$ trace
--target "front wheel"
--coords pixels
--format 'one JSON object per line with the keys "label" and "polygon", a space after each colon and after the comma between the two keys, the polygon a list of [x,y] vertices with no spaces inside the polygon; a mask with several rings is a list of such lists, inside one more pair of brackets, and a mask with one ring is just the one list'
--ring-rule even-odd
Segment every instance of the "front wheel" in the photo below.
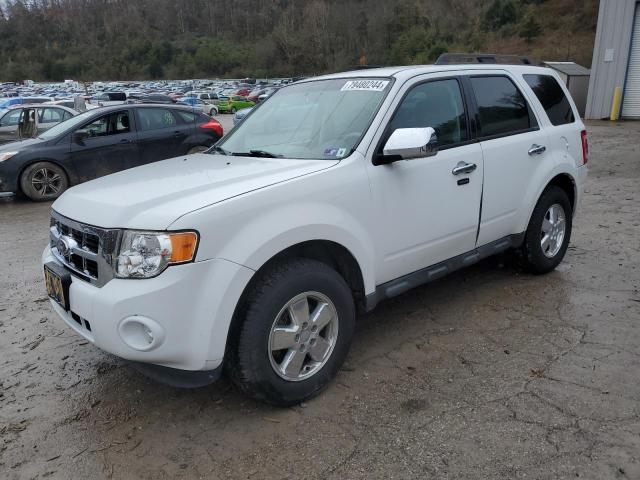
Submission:
{"label": "front wheel", "polygon": [[22,193],[30,199],[34,201],[42,201],[53,200],[59,197],[68,187],[68,179],[64,170],[58,165],[48,162],[38,162],[27,167],[22,174],[20,178],[20,185]]}
{"label": "front wheel", "polygon": [[572,207],[566,192],[559,187],[551,185],[544,191],[534,209],[525,235],[525,239],[522,248],[522,256],[525,268],[534,274],[543,274],[552,271],[563,259],[569,243],[572,227]]}
{"label": "front wheel", "polygon": [[248,395],[274,405],[285,406],[296,404],[316,395],[325,388],[336,374],[348,353],[355,324],[355,308],[350,288],[337,272],[321,262],[307,259],[293,259],[275,266],[258,279],[239,306],[234,323],[226,366],[231,379]]}

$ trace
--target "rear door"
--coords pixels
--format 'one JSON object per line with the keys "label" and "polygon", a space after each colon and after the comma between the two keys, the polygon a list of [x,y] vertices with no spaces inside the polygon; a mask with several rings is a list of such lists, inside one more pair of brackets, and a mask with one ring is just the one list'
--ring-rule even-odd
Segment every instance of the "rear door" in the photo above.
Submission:
{"label": "rear door", "polygon": [[141,153],[141,160],[143,164],[149,163],[185,154],[188,149],[185,142],[192,133],[193,123],[184,122],[171,108],[143,107],[135,109],[139,128],[138,141]]}
{"label": "rear door", "polygon": [[39,120],[38,125],[38,131],[42,132],[67,119],[71,117],[71,114],[65,110],[61,108],[55,107],[41,107],[37,109],[38,111],[38,116]]}
{"label": "rear door", "polygon": [[[82,126],[72,134],[70,150],[71,161],[81,182],[140,165],[141,161],[137,143],[137,136],[133,116],[129,109],[118,111],[103,115]],[[87,138],[80,139],[74,134],[79,134]]]}
{"label": "rear door", "polygon": [[482,203],[477,245],[483,245],[506,236],[519,233],[522,217],[528,214],[527,201],[528,193],[531,188],[538,188],[533,179],[539,177],[540,170],[548,167],[543,163],[549,154],[547,150],[548,139],[517,80],[505,71],[496,71],[467,76],[467,86],[475,105],[475,114],[484,161],[484,181]]}

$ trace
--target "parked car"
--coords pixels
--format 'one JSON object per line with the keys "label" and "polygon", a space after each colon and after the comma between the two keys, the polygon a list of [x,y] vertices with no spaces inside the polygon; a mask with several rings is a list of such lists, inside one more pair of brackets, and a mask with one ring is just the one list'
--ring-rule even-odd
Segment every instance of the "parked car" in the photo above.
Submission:
{"label": "parked car", "polygon": [[232,96],[230,97],[220,97],[218,102],[217,107],[220,113],[230,113],[235,114],[239,110],[246,108],[251,107],[255,105],[255,103],[247,100],[245,97],[239,96]]}
{"label": "parked car", "polygon": [[203,113],[209,114],[209,112],[213,111],[217,113],[217,107],[214,105],[208,105],[203,101],[197,98],[193,97],[181,97],[177,99],[176,103],[184,105],[189,105],[194,109],[199,111]]}
{"label": "parked car", "polygon": [[267,92],[267,88],[257,88],[253,90],[246,96],[246,99],[255,103],[258,103],[259,99],[259,97]]}
{"label": "parked car", "polygon": [[176,103],[174,99],[167,95],[153,93],[151,94],[144,94],[134,95],[130,97],[127,101],[130,103],[136,103],[159,104],[167,104],[171,105]]}
{"label": "parked car", "polygon": [[89,103],[99,106],[108,106],[119,105],[124,104],[127,99],[125,92],[103,92],[93,96],[89,99]]}
{"label": "parked car", "polygon": [[57,124],[77,115],[78,112],[70,108],[60,105],[53,106],[41,105],[24,105],[13,106],[6,110],[0,110],[0,143],[12,142],[20,139],[19,124],[24,119],[25,111],[30,110],[35,110],[35,127],[38,133],[42,133]]}
{"label": "parked car", "polygon": [[53,127],[36,138],[12,143],[0,147],[0,192],[19,192],[34,200],[48,200],[55,199],[70,186],[115,172],[172,157],[204,151],[222,137],[223,129],[217,121],[188,107],[136,104],[108,107],[87,111]]}
{"label": "parked car", "polygon": [[252,111],[253,107],[249,107],[240,110],[236,112],[233,116],[233,123],[235,127],[237,125]]}
{"label": "parked car", "polygon": [[190,92],[185,96],[188,98],[196,98],[200,100],[204,103],[203,108],[203,112],[211,116],[214,116],[218,114],[218,109],[217,105],[218,96],[216,93],[202,92]]}
{"label": "parked car", "polygon": [[566,87],[551,69],[519,65],[435,65],[362,70],[297,81],[277,92],[205,154],[179,157],[106,177],[70,189],[52,205],[50,242],[41,256],[52,307],[72,329],[99,348],[146,366],[148,373],[176,384],[200,385],[218,379],[223,368],[244,393],[276,405],[295,405],[325,389],[347,356],[357,313],[373,309],[379,302],[507,249],[519,250],[524,267],[538,275],[553,270],[564,258],[587,173],[587,133]]}

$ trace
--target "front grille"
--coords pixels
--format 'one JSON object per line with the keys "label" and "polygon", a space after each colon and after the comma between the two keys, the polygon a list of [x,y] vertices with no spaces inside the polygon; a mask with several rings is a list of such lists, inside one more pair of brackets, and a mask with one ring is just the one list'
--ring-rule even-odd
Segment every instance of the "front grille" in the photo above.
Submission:
{"label": "front grille", "polygon": [[53,210],[50,225],[50,244],[53,255],[75,276],[98,286],[102,286],[113,277],[113,265],[115,249],[119,238],[119,230],[111,229],[105,229],[67,219]]}

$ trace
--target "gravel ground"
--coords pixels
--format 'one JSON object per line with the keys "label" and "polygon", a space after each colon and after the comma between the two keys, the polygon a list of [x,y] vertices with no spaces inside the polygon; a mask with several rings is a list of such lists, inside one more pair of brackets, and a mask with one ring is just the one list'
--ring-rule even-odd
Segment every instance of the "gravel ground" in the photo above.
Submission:
{"label": "gravel ground", "polygon": [[590,124],[590,176],[567,256],[557,271],[543,277],[520,273],[509,255],[490,259],[454,275],[381,304],[373,313],[360,317],[353,348],[335,382],[319,398],[290,409],[275,409],[244,398],[225,380],[203,389],[175,390],[146,379],[121,360],[101,352],[72,332],[51,311],[41,276],[40,253],[47,240],[49,206],[10,199],[0,201],[0,474],[3,479],[201,478],[214,479],[373,479],[588,478],[593,480],[640,477],[640,123]]}

